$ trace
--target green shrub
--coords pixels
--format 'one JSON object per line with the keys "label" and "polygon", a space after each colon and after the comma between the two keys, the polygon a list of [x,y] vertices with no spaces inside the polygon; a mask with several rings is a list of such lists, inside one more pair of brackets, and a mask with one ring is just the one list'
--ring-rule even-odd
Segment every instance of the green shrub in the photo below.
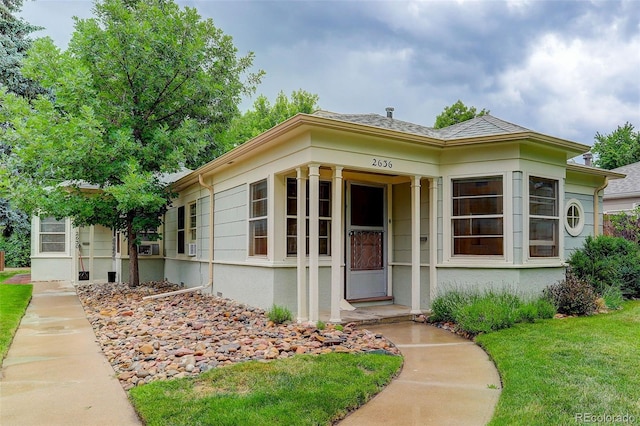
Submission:
{"label": "green shrub", "polygon": [[520,306],[517,312],[517,322],[522,322],[533,323],[538,317],[538,312],[536,302],[527,302]]}
{"label": "green shrub", "polygon": [[7,238],[1,235],[0,236],[0,251],[5,251],[5,266],[13,268],[28,267],[30,266],[30,233],[20,233],[14,232],[11,236]]}
{"label": "green shrub", "polygon": [[281,324],[292,320],[292,313],[288,308],[276,305],[273,305],[270,311],[267,312],[267,316],[269,320],[276,324]]}
{"label": "green shrub", "polygon": [[579,278],[591,284],[597,293],[602,294],[608,287],[616,287],[620,289],[624,297],[640,297],[640,245],[622,238],[601,235],[595,238],[589,236],[585,241],[583,248],[572,253],[568,260],[574,274]]}
{"label": "green shrub", "polygon": [[430,321],[437,322],[455,322],[457,313],[462,307],[469,304],[478,297],[477,293],[455,289],[447,292],[441,296],[437,296],[432,302],[431,306],[432,314],[429,318]]}
{"label": "green shrub", "polygon": [[596,309],[596,294],[592,286],[586,281],[580,278],[568,270],[565,279],[555,284],[548,286],[543,293],[546,299],[553,303],[559,313],[570,315],[591,315]]}
{"label": "green shrub", "polygon": [[618,309],[622,306],[623,298],[622,291],[616,287],[610,286],[605,289],[602,294],[602,298],[603,298],[608,309]]}
{"label": "green shrub", "polygon": [[557,311],[555,305],[550,301],[543,297],[536,301],[537,314],[537,318],[542,319],[548,319],[553,318]]}
{"label": "green shrub", "polygon": [[459,310],[456,317],[456,322],[459,328],[472,334],[485,333],[511,327],[519,318],[519,309],[521,305],[520,299],[516,296],[506,292],[500,293],[496,293],[489,291]]}
{"label": "green shrub", "polygon": [[548,300],[542,297],[540,298],[523,303],[518,310],[518,318],[516,322],[525,322],[532,323],[537,319],[546,319],[553,318],[556,312],[555,306]]}
{"label": "green shrub", "polygon": [[325,329],[326,327],[326,323],[322,321],[318,320],[316,324],[316,328],[321,331]]}

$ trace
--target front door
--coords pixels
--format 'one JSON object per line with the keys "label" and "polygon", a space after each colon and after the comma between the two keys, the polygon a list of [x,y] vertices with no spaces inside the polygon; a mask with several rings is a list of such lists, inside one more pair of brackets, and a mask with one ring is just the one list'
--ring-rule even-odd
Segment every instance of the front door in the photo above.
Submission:
{"label": "front door", "polygon": [[347,210],[347,224],[346,228],[347,258],[346,296],[349,300],[374,298],[387,296],[387,282],[385,236],[385,186],[365,185],[365,184],[348,183],[347,190],[348,201]]}

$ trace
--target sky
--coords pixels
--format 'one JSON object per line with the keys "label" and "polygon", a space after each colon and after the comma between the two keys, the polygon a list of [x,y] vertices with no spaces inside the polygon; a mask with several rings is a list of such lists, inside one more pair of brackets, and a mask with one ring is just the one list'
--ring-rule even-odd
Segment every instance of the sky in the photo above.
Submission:
{"label": "sky", "polygon": [[[299,88],[318,95],[321,109],[341,113],[377,113],[385,116],[385,107],[395,107],[394,118],[431,127],[444,108],[460,100],[466,105],[489,110],[492,115],[541,133],[592,146],[596,132],[607,134],[628,122],[640,128],[640,0],[559,1],[551,0],[347,1],[192,0],[177,2],[182,6],[195,7],[203,18],[211,18],[216,26],[232,37],[240,55],[255,52],[254,70],[263,69],[266,74],[253,97],[242,102],[241,109],[251,108],[257,94],[264,94],[272,103],[280,90],[288,95]],[[74,30],[73,16],[91,18],[93,2],[85,0],[25,0],[21,15],[28,22],[45,27],[33,37],[49,36],[64,50]]]}

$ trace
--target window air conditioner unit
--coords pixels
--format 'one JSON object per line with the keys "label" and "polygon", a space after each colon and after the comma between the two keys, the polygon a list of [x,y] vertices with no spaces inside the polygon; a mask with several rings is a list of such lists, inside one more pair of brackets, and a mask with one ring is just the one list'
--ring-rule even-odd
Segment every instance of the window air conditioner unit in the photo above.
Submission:
{"label": "window air conditioner unit", "polygon": [[160,255],[159,254],[159,244],[143,244],[138,246],[138,254],[142,256]]}
{"label": "window air conditioner unit", "polygon": [[197,252],[197,248],[195,243],[189,243],[188,246],[188,256],[196,256]]}

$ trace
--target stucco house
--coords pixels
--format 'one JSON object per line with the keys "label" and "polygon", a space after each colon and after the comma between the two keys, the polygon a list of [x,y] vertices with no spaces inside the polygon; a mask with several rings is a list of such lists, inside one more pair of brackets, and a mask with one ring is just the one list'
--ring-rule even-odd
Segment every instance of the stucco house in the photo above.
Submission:
{"label": "stucco house", "polygon": [[[589,236],[601,231],[601,192],[606,179],[621,178],[622,174],[566,161],[589,150],[589,146],[541,134],[488,115],[439,130],[395,119],[390,108],[386,116],[374,114],[338,114],[324,111],[297,115],[172,183],[178,195],[164,217],[163,241],[143,244],[143,279],[165,279],[267,309],[274,304],[290,307],[299,321],[317,321],[322,310],[332,322],[341,320],[341,308],[379,304],[406,305],[415,313],[428,309],[434,297],[446,288],[468,286],[509,286],[519,292],[534,293],[563,278],[566,256]],[[92,267],[98,278],[106,277],[105,268],[123,273],[126,254],[116,234],[104,229],[72,230],[69,223],[52,223],[34,220],[34,250],[32,260],[34,280],[47,270],[51,277],[65,266],[75,278],[79,260],[73,249],[78,234],[80,248],[94,254]],[[66,245],[64,255],[52,257],[45,242],[54,228]]]}

